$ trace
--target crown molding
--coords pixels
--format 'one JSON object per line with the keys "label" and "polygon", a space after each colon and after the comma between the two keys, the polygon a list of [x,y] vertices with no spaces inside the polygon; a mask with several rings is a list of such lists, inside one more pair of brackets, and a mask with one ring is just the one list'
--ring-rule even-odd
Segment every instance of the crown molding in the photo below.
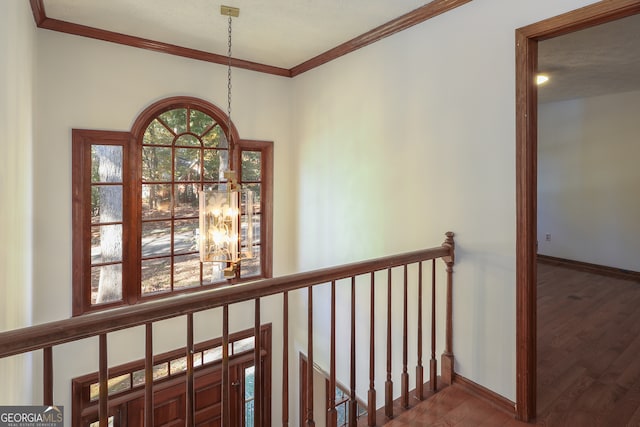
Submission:
{"label": "crown molding", "polygon": [[[367,32],[359,36],[289,69],[238,59],[232,58],[231,65],[235,67],[278,76],[289,77],[294,77],[368,45],[465,4],[473,0],[434,0],[429,3]],[[47,17],[43,0],[29,0],[37,27],[50,30],[129,46],[202,61],[226,65],[229,60],[227,56],[129,35],[64,21]]]}
{"label": "crown molding", "polygon": [[399,32],[467,3],[473,0],[435,0],[423,6],[371,30],[296,66],[291,69],[291,77],[294,77],[319,66]]}

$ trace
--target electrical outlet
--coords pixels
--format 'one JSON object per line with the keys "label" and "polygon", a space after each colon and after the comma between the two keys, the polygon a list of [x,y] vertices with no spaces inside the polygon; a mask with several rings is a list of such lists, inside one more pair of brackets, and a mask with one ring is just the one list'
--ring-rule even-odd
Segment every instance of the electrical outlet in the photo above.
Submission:
{"label": "electrical outlet", "polygon": [[545,236],[545,240],[548,242],[551,241],[551,234],[549,233],[548,232]]}

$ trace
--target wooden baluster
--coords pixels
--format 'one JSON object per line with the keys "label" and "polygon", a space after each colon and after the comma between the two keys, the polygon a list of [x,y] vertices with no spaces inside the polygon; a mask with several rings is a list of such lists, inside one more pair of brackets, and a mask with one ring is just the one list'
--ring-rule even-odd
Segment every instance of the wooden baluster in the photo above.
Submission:
{"label": "wooden baluster", "polygon": [[186,414],[186,425],[191,426],[195,425],[195,409],[194,386],[194,375],[193,358],[194,354],[193,321],[193,313],[187,313],[187,338],[186,359],[187,363],[186,382],[185,410]]}
{"label": "wooden baluster", "polygon": [[261,324],[260,302],[260,298],[255,298],[255,314],[254,335],[255,339],[254,350],[254,423],[255,427],[261,427],[263,423],[262,420],[262,370],[260,330]]}
{"label": "wooden baluster", "polygon": [[44,347],[43,350],[43,405],[49,406],[53,405],[53,360],[52,347]]}
{"label": "wooden baluster", "polygon": [[313,355],[313,287],[309,285],[308,290],[308,333],[307,366],[307,399],[306,403],[307,407],[307,418],[306,426],[315,426],[313,407],[314,396],[313,391],[314,386],[313,383],[314,364]]}
{"label": "wooden baluster", "polygon": [[108,376],[107,353],[107,335],[103,333],[99,335],[99,412],[98,410],[99,418],[99,427],[108,427]]}
{"label": "wooden baluster", "polygon": [[403,345],[402,349],[403,353],[403,368],[401,376],[401,407],[405,409],[409,408],[409,381],[407,368],[408,358],[408,268],[406,264],[404,266],[403,300]]}
{"label": "wooden baluster", "polygon": [[152,323],[147,323],[145,326],[145,399],[144,423],[145,427],[154,427],[153,394],[153,334]]}
{"label": "wooden baluster", "polygon": [[437,391],[437,360],[435,356],[436,346],[436,260],[432,259],[432,276],[431,319],[431,349],[430,372],[430,391],[434,392]]}
{"label": "wooden baluster", "polygon": [[375,313],[375,293],[374,289],[375,279],[375,273],[371,271],[370,292],[370,345],[369,376],[368,407],[368,426],[376,426],[376,401],[375,378],[375,335],[374,331]]}
{"label": "wooden baluster", "polygon": [[418,262],[418,303],[417,314],[418,318],[417,331],[417,349],[418,353],[417,355],[416,378],[416,398],[421,401],[424,400],[423,385],[424,379],[424,375],[422,363],[422,287],[422,262]]}
{"label": "wooden baluster", "polygon": [[327,422],[329,427],[337,427],[337,412],[335,407],[336,399],[336,333],[335,329],[336,323],[336,307],[335,303],[336,299],[335,290],[336,281],[331,281],[331,318],[330,333],[331,337],[330,348],[330,365],[329,392],[329,409],[327,415]]}
{"label": "wooden baluster", "polygon": [[355,296],[356,298],[355,289],[355,275],[351,279],[351,338],[350,361],[350,390],[349,411],[349,427],[355,427],[357,422],[357,411],[356,388],[356,341]]}
{"label": "wooden baluster", "polygon": [[288,353],[289,349],[288,340],[288,316],[289,312],[288,303],[288,292],[283,292],[283,372],[282,389],[283,393],[282,408],[282,421],[283,427],[288,427],[289,423],[289,391],[288,393],[289,385],[289,378]]}
{"label": "wooden baluster", "polygon": [[453,239],[454,233],[447,232],[445,241],[442,245],[450,249],[450,255],[443,257],[446,267],[447,276],[446,315],[445,350],[442,356],[441,365],[441,374],[442,382],[451,386],[454,374],[454,356],[452,350],[452,278],[454,259],[454,254],[455,244]]}
{"label": "wooden baluster", "polygon": [[229,426],[231,417],[230,408],[230,389],[229,366],[229,306],[225,304],[223,307],[223,326],[222,349],[222,426]]}
{"label": "wooden baluster", "polygon": [[386,366],[387,370],[385,386],[385,414],[387,418],[393,418],[393,385],[391,373],[392,365],[392,337],[391,333],[392,325],[391,309],[392,303],[392,271],[390,267],[388,270],[387,299],[387,341],[386,345],[387,349]]}

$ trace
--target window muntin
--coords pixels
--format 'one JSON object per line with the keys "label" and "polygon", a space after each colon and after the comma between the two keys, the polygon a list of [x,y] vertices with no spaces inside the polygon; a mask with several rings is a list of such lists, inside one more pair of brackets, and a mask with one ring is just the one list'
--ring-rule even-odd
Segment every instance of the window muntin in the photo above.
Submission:
{"label": "window muntin", "polygon": [[91,304],[107,303],[122,300],[123,271],[122,267],[123,261],[123,165],[124,151],[122,146],[96,144],[91,146],[90,158],[91,164],[91,289]]}
{"label": "window muntin", "polygon": [[[145,129],[141,144],[142,166],[141,194],[142,212],[141,262],[142,296],[207,285],[211,283],[224,282],[223,265],[203,265],[198,262],[198,213],[199,191],[215,189],[226,182],[223,172],[229,168],[229,155],[227,138],[221,126],[206,113],[190,107],[172,109],[159,114]],[[253,190],[256,205],[260,207],[260,196],[263,179],[262,150],[243,149],[241,141],[238,145],[239,155],[240,184],[243,189]],[[246,252],[251,250],[252,258],[241,263],[239,278],[255,277],[261,274],[261,252],[260,243],[261,209],[258,208],[249,231],[246,227],[241,230],[241,251]],[[247,248],[246,240],[250,230],[257,237],[251,248]],[[242,210],[244,216],[245,200]]]}
{"label": "window muntin", "polygon": [[163,112],[153,119],[144,132],[141,143],[142,174],[140,193],[142,209],[141,222],[141,258],[142,296],[201,286],[206,283],[198,256],[198,195],[200,190],[224,183],[222,172],[228,167],[228,147],[226,135],[219,124],[210,115],[190,107],[173,109]]}
{"label": "window muntin", "polygon": [[[256,209],[252,225],[253,235],[252,260],[245,261],[233,282],[271,276],[271,215],[273,147],[270,142],[240,140],[234,132],[234,160],[228,154],[225,115],[216,107],[195,98],[171,98],[154,104],[142,113],[134,125],[132,133],[73,129],[73,243],[73,315],[124,304],[133,304],[143,299],[175,292],[193,291],[208,285],[227,282],[221,273],[222,265],[200,264],[197,245],[198,227],[198,190],[211,190],[224,183],[223,172],[233,160],[241,186],[254,190]],[[113,157],[121,169],[107,173],[101,170]],[[109,294],[105,292],[105,277],[112,277]]]}

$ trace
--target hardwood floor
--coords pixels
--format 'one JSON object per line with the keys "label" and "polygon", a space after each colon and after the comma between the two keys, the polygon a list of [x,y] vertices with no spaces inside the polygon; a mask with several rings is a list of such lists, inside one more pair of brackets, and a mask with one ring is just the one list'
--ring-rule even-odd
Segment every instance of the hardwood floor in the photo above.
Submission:
{"label": "hardwood floor", "polygon": [[640,283],[632,280],[624,280],[547,264],[538,263],[538,363],[537,424],[549,426],[640,426]]}
{"label": "hardwood floor", "polygon": [[514,420],[514,416],[495,408],[490,404],[465,390],[462,386],[455,384],[444,389],[428,400],[424,401],[385,424],[386,427],[414,426],[416,427],[435,426],[486,427],[512,427],[529,425]]}
{"label": "hardwood floor", "polygon": [[[595,427],[640,426],[640,282],[609,277],[559,266],[538,263],[538,370],[537,419],[531,424],[546,426],[581,427]],[[510,427],[528,425],[514,420],[512,416],[471,394],[459,385],[453,385],[385,424],[390,427],[411,426],[463,426]]]}

